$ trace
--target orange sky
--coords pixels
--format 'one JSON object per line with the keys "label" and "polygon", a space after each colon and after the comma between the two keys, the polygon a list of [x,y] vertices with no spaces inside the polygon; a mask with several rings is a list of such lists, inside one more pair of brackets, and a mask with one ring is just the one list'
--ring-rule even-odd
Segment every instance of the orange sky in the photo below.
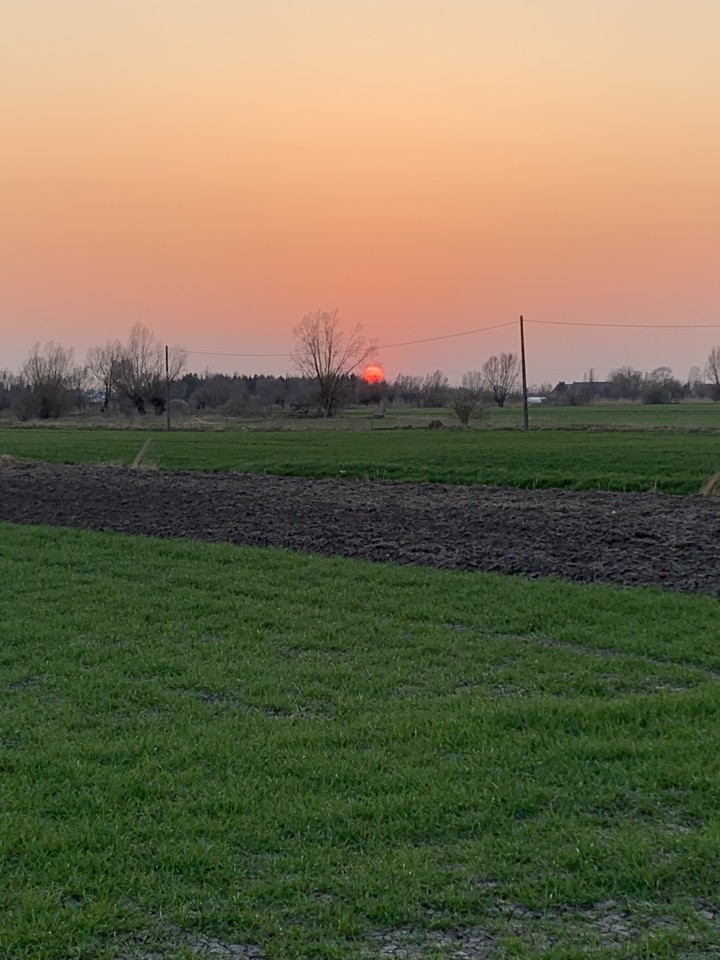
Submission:
{"label": "orange sky", "polygon": [[[650,323],[719,323],[716,329],[657,332],[531,326],[527,334],[531,381],[579,378],[590,365],[603,377],[610,367],[630,363],[645,370],[666,363],[683,379],[720,339],[720,56],[720,2],[707,0],[262,0],[25,0],[0,7],[0,367],[17,368],[35,340],[56,339],[77,350],[126,333],[138,319],[167,341],[208,352],[288,353],[293,325],[310,309],[334,308],[382,344],[424,338],[518,318]],[[483,335],[379,352],[388,375],[442,368],[455,380],[498,350],[517,349],[517,331],[510,328]],[[191,367],[287,372],[287,358],[219,358],[193,353]]]}

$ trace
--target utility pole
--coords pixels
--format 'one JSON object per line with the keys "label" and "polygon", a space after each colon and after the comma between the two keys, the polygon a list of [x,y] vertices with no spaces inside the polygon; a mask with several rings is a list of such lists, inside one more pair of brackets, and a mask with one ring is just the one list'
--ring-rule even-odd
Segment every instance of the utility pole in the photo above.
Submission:
{"label": "utility pole", "polygon": [[165,395],[166,417],[166,424],[168,433],[171,429],[170,404],[170,393],[169,370],[169,349],[167,345],[165,345]]}
{"label": "utility pole", "polygon": [[523,429],[529,430],[528,402],[525,349],[524,332],[524,320],[522,314],[520,317],[520,333],[521,355],[522,384],[523,396]]}

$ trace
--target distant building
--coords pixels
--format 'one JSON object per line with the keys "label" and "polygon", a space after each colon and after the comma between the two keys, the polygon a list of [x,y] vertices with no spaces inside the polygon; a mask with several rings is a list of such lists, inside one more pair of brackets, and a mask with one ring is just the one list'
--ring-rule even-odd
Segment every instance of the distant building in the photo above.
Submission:
{"label": "distant building", "polygon": [[569,383],[561,381],[556,385],[551,394],[552,399],[562,403],[575,404],[587,403],[593,400],[606,399],[611,397],[612,384],[606,381],[591,381],[586,380]]}

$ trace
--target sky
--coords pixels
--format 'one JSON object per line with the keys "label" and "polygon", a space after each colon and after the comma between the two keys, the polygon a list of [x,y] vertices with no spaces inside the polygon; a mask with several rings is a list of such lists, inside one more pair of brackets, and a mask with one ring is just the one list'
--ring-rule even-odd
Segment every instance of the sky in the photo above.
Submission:
{"label": "sky", "polygon": [[[626,363],[644,370],[667,364],[683,380],[720,340],[720,1],[709,0],[115,0],[0,0],[0,368],[18,369],[35,341],[56,340],[84,357],[87,347],[126,335],[138,320],[165,342],[188,348],[191,370],[291,373],[292,328],[308,311],[337,308],[348,328],[360,322],[388,376],[442,369],[454,381],[496,352],[519,350],[518,317],[525,315],[529,381],[579,380],[592,367],[596,379]],[[500,329],[442,340],[432,338],[505,323]],[[672,329],[644,329],[628,325],[677,325]]]}

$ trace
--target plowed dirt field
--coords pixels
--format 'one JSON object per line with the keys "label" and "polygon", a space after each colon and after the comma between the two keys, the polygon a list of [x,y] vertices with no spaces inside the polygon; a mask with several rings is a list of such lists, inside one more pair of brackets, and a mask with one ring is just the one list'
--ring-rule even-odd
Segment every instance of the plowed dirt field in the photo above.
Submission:
{"label": "plowed dirt field", "polygon": [[151,471],[109,467],[7,462],[0,469],[0,519],[16,523],[57,525],[123,533],[280,547],[326,555],[339,555],[377,561],[518,574],[530,577],[556,576],[570,580],[628,585],[656,585],[666,589],[720,595],[720,498],[457,486],[349,480],[290,478],[248,474]]}

